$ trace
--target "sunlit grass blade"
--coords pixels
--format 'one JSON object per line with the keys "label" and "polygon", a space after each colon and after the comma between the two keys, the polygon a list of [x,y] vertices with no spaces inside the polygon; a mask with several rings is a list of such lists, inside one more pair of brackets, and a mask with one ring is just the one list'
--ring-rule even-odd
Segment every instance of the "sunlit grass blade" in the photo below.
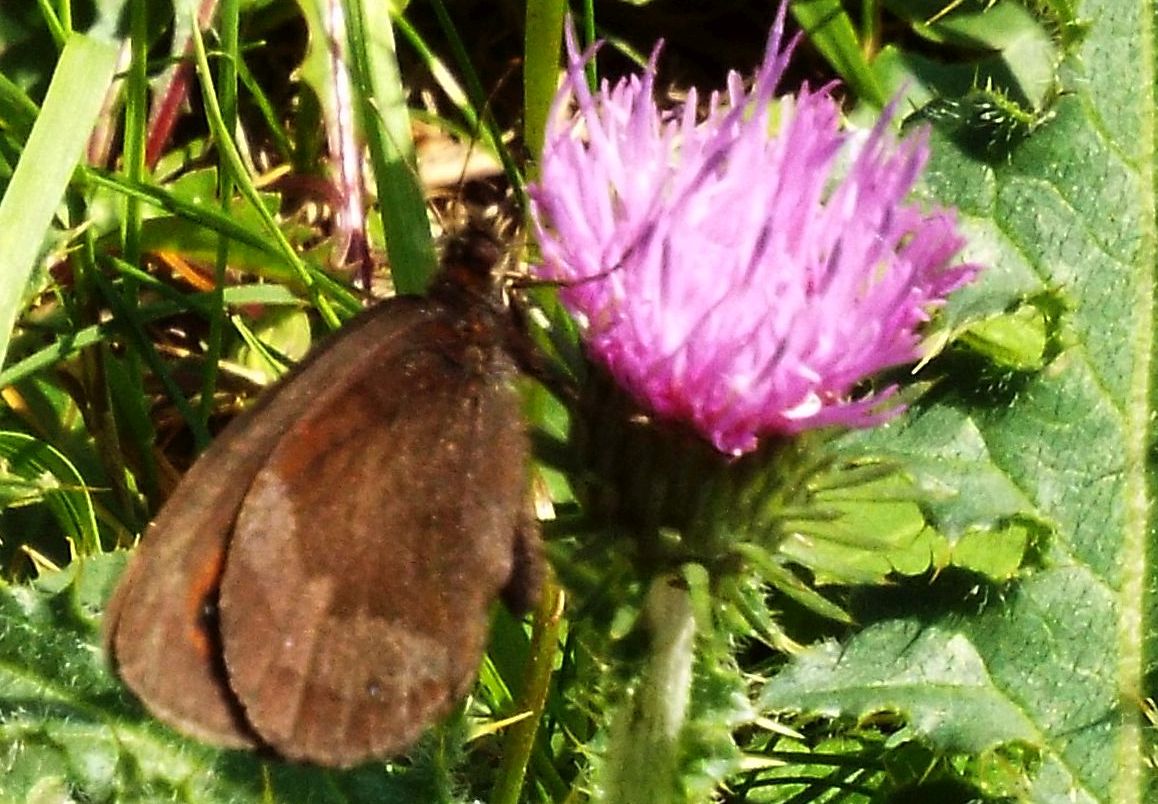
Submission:
{"label": "sunlit grass blade", "polygon": [[113,78],[118,52],[115,44],[81,35],[73,35],[68,40],[57,64],[47,95],[0,206],[0,363],[7,353],[11,331],[20,310],[24,289],[40,252],[44,236],[60,203],[99,112],[108,87]]}

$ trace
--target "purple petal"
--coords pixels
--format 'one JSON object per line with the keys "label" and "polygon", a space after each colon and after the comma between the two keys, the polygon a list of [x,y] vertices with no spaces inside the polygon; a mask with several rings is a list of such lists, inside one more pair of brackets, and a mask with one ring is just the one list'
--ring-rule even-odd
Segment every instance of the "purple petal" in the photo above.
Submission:
{"label": "purple petal", "polygon": [[951,291],[974,278],[979,267],[952,263],[963,244],[952,210],[924,210],[905,201],[929,157],[929,144],[923,131],[899,142],[891,135],[892,105],[866,137],[841,129],[841,113],[829,86],[778,100],[773,96],[796,41],[783,45],[783,6],[750,91],[734,73],[728,78],[726,95],[711,94],[707,117],[698,117],[696,91],[674,113],[660,110],[653,99],[658,46],[645,73],[588,92],[583,66],[594,50],[581,54],[569,27],[567,77],[556,100],[538,181],[531,189],[533,220],[544,258],[538,275],[563,282],[562,301],[582,324],[588,353],[643,405],[661,417],[689,423],[724,453],[752,451],[761,437],[832,425],[870,427],[897,413],[892,387],[874,396],[855,396],[857,385],[878,372],[919,358],[919,328]]}

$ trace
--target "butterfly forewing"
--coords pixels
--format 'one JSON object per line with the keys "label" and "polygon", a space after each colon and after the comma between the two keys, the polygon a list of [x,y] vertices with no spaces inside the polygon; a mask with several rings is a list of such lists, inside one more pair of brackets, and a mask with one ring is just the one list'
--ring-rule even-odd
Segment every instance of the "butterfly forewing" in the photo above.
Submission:
{"label": "butterfly forewing", "polygon": [[344,387],[324,389],[318,403],[292,424],[255,477],[238,516],[221,590],[221,630],[230,681],[254,729],[283,756],[343,766],[403,749],[468,691],[485,647],[490,605],[510,578],[521,516],[528,445],[522,429],[514,366],[499,342],[485,337],[494,322],[464,320],[460,311],[447,306],[409,332],[408,348],[384,350]]}
{"label": "butterfly forewing", "polygon": [[[422,299],[394,299],[370,310],[315,352],[250,410],[227,427],[194,465],[147,532],[111,602],[105,620],[105,638],[119,674],[154,715],[190,735],[222,745],[238,747],[258,745],[268,741],[253,730],[229,682],[218,629],[219,587],[232,545],[235,522],[248,497],[249,520],[259,518],[250,489],[271,455],[292,452],[286,433],[310,411],[317,411],[321,394],[340,401],[344,389],[361,389],[375,382],[392,382],[380,369],[395,364],[393,356],[412,351],[416,331],[433,323],[447,327],[447,308]],[[288,576],[278,563],[302,558],[269,553],[260,575],[276,579]],[[372,498],[374,481],[363,476],[340,477],[339,486]],[[324,410],[309,420],[344,426]],[[250,638],[278,640],[277,633],[253,633]],[[333,539],[322,542],[323,551],[340,548]],[[381,445],[392,454],[409,447]],[[354,547],[372,554],[375,546]],[[339,516],[350,518],[361,513],[352,511]],[[373,438],[356,432],[353,438]],[[379,547],[389,553],[387,542]]]}

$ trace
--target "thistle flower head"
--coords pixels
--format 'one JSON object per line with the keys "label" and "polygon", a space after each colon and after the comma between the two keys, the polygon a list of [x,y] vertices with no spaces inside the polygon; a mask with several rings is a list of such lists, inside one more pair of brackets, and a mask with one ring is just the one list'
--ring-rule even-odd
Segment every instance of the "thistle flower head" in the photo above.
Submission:
{"label": "thistle flower head", "polygon": [[654,100],[658,46],[645,73],[589,91],[573,30],[567,30],[568,70],[553,111],[538,182],[531,188],[533,216],[543,259],[538,275],[562,282],[561,299],[583,328],[587,350],[639,403],[663,419],[686,422],[726,454],[752,451],[762,436],[791,434],[824,425],[870,426],[897,412],[890,387],[875,395],[855,394],[867,376],[918,358],[920,325],[949,292],[974,277],[977,267],[952,263],[963,242],[951,210],[926,211],[905,201],[930,152],[924,131],[897,142],[890,132],[891,106],[866,137],[846,131],[829,87],[779,99],[773,95],[796,42],[783,45],[783,7],[750,90],[734,72],[724,93],[712,93],[702,115],[694,88],[680,108],[664,112]]}

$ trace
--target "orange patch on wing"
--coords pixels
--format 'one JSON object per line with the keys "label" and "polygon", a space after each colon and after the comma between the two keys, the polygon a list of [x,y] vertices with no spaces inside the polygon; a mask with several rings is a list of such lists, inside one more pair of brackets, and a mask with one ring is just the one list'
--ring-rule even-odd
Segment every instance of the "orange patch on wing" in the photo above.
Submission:
{"label": "orange patch on wing", "polygon": [[213,656],[215,649],[205,616],[206,599],[219,588],[224,566],[225,552],[223,547],[214,552],[194,573],[193,580],[186,593],[185,606],[187,628],[187,638],[194,646],[199,657],[208,661]]}

